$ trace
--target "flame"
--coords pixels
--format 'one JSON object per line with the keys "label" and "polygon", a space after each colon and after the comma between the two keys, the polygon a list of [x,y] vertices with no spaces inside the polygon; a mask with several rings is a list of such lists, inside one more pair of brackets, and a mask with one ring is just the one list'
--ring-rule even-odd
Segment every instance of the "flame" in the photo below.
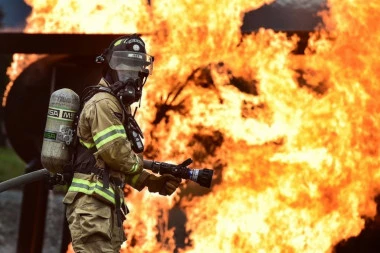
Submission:
{"label": "flame", "polygon": [[[196,161],[195,166],[213,168],[216,172],[215,182],[210,192],[191,195],[197,189],[190,184],[184,185],[181,192],[171,198],[161,197],[144,191],[140,193],[129,191],[127,198],[131,211],[125,224],[128,239],[122,248],[121,252],[171,252],[175,249],[174,230],[168,227],[168,211],[176,204],[186,211],[188,236],[186,248],[178,249],[183,252],[331,252],[339,241],[358,235],[364,226],[364,217],[373,218],[376,213],[375,195],[379,193],[378,144],[380,140],[379,95],[380,64],[378,47],[380,40],[380,3],[374,1],[363,4],[357,0],[347,1],[328,0],[328,10],[321,13],[323,24],[311,34],[305,56],[296,56],[291,53],[296,46],[298,37],[289,38],[283,33],[264,28],[244,37],[240,32],[244,13],[272,2],[263,0],[249,1],[203,1],[195,0],[173,1],[125,1],[49,1],[27,0],[33,10],[27,21],[25,32],[58,33],[122,33],[143,32],[151,35],[144,37],[150,53],[155,56],[155,71],[148,81],[143,100],[143,108],[137,116],[145,133],[148,155],[158,160],[179,162],[191,155]],[[14,63],[8,72],[14,79],[23,68],[20,63],[31,63],[21,55],[14,55]]]}

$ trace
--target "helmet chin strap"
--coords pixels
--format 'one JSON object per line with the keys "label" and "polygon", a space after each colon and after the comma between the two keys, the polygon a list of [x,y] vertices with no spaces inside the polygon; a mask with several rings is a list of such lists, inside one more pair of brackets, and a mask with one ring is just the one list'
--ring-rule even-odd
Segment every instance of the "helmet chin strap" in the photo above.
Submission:
{"label": "helmet chin strap", "polygon": [[142,87],[144,86],[147,80],[149,73],[150,72],[144,71],[139,71],[138,75],[139,77],[142,81]]}

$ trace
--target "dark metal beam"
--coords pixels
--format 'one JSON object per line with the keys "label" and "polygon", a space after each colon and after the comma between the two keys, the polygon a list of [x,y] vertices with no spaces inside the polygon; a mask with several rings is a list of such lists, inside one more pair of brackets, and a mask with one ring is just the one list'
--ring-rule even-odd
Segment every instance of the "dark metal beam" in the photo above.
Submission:
{"label": "dark metal beam", "polygon": [[39,34],[17,33],[0,33],[0,54],[11,54],[15,53],[36,54],[67,54],[92,55],[101,53],[114,39],[127,34]]}
{"label": "dark metal beam", "polygon": [[[125,34],[41,34],[19,33],[0,33],[0,54],[11,54],[15,53],[36,54],[65,54],[88,55],[95,55],[103,52],[104,48],[108,47],[111,41]],[[305,48],[309,37],[309,31],[284,31],[290,36],[296,34],[301,38],[298,44],[298,48],[293,52],[297,54],[303,54]]]}

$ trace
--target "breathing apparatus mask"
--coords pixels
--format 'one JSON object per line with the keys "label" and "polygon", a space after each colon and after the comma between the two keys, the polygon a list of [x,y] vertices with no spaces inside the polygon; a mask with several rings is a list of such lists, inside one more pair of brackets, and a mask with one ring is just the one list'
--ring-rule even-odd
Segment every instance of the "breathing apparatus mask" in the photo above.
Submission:
{"label": "breathing apparatus mask", "polygon": [[108,80],[112,91],[117,97],[121,99],[124,105],[130,105],[135,102],[137,102],[141,99],[143,87],[149,75],[152,74],[154,57],[146,54],[145,48],[145,44],[138,35],[122,37],[111,43],[110,47],[101,55],[96,58],[96,63],[101,63],[105,61],[108,65],[106,67],[107,75],[113,80]]}

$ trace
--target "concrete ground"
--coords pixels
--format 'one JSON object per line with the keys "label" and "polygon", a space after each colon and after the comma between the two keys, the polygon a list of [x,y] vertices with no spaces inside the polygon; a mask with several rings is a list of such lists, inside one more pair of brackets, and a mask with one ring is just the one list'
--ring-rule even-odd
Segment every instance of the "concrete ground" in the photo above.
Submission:
{"label": "concrete ground", "polygon": [[[22,191],[18,190],[10,190],[5,192],[0,193],[0,253],[15,253],[17,249],[17,243],[19,224],[19,219],[21,211]],[[51,253],[60,251],[60,244],[62,236],[62,227],[64,216],[64,207],[62,203],[63,196],[50,191],[49,194],[48,210],[47,211],[43,253]]]}

